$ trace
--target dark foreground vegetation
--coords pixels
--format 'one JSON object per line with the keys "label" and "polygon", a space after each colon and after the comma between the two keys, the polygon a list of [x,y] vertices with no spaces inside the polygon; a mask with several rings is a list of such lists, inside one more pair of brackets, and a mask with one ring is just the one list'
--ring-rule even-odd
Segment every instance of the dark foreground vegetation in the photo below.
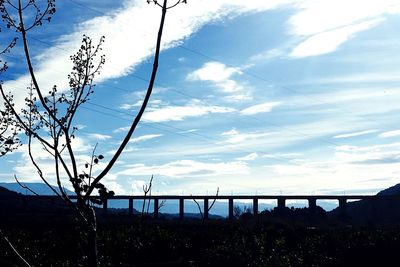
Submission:
{"label": "dark foreground vegetation", "polygon": [[[325,223],[320,221],[312,224],[303,220],[293,221],[289,219],[290,214],[286,210],[286,217],[282,218],[268,214],[257,219],[248,214],[234,221],[222,220],[211,220],[204,222],[200,220],[156,220],[120,215],[108,215],[99,219],[99,257],[101,266],[398,266],[398,251],[400,251],[400,226],[353,226],[347,223],[325,218]],[[77,227],[71,227],[72,216],[49,213],[30,217],[3,219],[0,223],[4,233],[33,266],[86,266],[83,239],[84,231],[80,231],[81,235],[77,236]],[[0,243],[0,266],[21,266],[18,260],[2,239]],[[304,209],[300,214],[304,215]]]}

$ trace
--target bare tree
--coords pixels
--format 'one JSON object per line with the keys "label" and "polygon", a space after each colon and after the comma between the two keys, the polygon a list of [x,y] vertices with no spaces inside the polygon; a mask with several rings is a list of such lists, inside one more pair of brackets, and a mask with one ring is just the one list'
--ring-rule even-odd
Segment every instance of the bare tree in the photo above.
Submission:
{"label": "bare tree", "polygon": [[[192,199],[195,203],[199,211],[202,222],[206,221],[205,220],[205,215],[204,217],[203,212],[199,203],[192,195]],[[211,204],[207,208],[207,212],[208,214],[210,210],[211,210],[214,205],[216,201],[216,198],[214,198]],[[218,186],[215,196],[217,197],[219,194],[219,188]]]}
{"label": "bare tree", "polygon": [[[145,184],[142,189],[144,194],[142,208],[141,213],[141,217],[143,218],[145,213],[147,214],[147,215],[149,214],[150,204],[151,199],[147,199],[147,197],[150,197],[152,193],[152,189],[154,176],[152,175],[149,181],[149,184]],[[158,205],[157,207],[154,207],[154,211],[157,210],[157,212],[165,205],[166,201],[164,200],[162,200]],[[147,209],[146,206],[146,199],[147,201]],[[145,212],[145,208],[146,208],[146,212]]]}
{"label": "bare tree", "polygon": [[[104,55],[100,55],[104,37],[102,37],[96,45],[89,36],[84,36],[80,47],[75,55],[71,56],[73,64],[72,72],[68,75],[69,85],[69,92],[59,91],[56,85],[49,89],[41,87],[36,76],[35,67],[31,59],[28,34],[30,30],[50,21],[55,12],[55,0],[49,0],[45,3],[33,0],[0,0],[0,11],[6,27],[14,29],[22,41],[22,46],[31,81],[25,101],[25,106],[20,113],[13,107],[12,96],[6,93],[1,83],[0,91],[5,104],[5,110],[15,117],[12,121],[24,131],[26,135],[29,156],[40,178],[53,192],[71,206],[75,211],[87,234],[87,266],[98,266],[97,247],[97,229],[96,214],[92,204],[101,204],[109,197],[113,195],[114,191],[109,191],[101,181],[111,169],[123,151],[136,128],[145,110],[151,96],[157,72],[163,29],[167,10],[176,6],[181,3],[186,3],[186,0],[175,0],[174,4],[168,6],[168,0],[163,0],[161,5],[158,1],[146,1],[149,3],[153,3],[161,8],[161,15],[152,70],[147,90],[142,105],[139,110],[124,138],[114,154],[104,168],[95,175],[95,168],[99,169],[99,161],[103,160],[104,156],[96,153],[97,144],[93,149],[90,162],[84,163],[85,171],[80,172],[74,149],[72,144],[78,129],[74,125],[74,120],[79,112],[81,106],[86,103],[94,92],[94,79],[99,73],[105,61]],[[50,180],[43,171],[32,148],[33,142],[37,142],[52,156],[55,174],[55,180],[58,186],[56,191],[50,184]],[[78,201],[72,201],[66,193],[63,184],[63,177],[68,177]],[[98,197],[93,196],[98,192]],[[30,12],[29,16],[25,13]]]}

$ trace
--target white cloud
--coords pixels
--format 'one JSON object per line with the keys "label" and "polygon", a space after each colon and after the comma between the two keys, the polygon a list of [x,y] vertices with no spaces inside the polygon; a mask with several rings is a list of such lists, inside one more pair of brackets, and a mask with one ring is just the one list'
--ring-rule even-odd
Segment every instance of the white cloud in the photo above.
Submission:
{"label": "white cloud", "polygon": [[123,103],[125,104],[121,104],[119,108],[125,110],[129,110],[136,105],[134,104],[129,104]]}
{"label": "white cloud", "polygon": [[389,131],[381,133],[379,136],[380,137],[393,137],[400,136],[400,130],[392,130],[394,131]]}
{"label": "white cloud", "polygon": [[356,24],[366,20],[378,18],[385,14],[396,13],[400,12],[400,2],[397,0],[383,0],[379,1],[371,0],[337,0],[333,1],[317,0],[310,0],[306,1],[299,1],[297,5],[298,11],[290,18],[289,23],[291,27],[291,33],[298,36],[309,36],[332,30],[346,26]]}
{"label": "white cloud", "polygon": [[120,127],[114,130],[113,129],[113,133],[117,133],[126,132],[130,129],[131,126],[126,126],[124,127]]}
{"label": "white cloud", "polygon": [[148,122],[156,122],[177,121],[181,121],[188,117],[197,117],[215,113],[228,113],[236,111],[232,108],[217,106],[203,106],[196,104],[195,105],[181,106],[169,106],[157,108],[151,108],[147,109],[143,116],[143,121]]}
{"label": "white cloud", "polygon": [[400,1],[396,0],[384,0],[380,1],[370,0],[338,0],[334,1],[314,0],[298,1],[294,6],[298,9],[288,21],[289,29],[289,33],[294,36],[294,40],[303,40],[300,44],[292,50],[291,57],[302,57],[319,55],[335,51],[339,46],[350,39],[354,34],[371,28],[384,21],[386,15],[400,13]]}
{"label": "white cloud", "polygon": [[342,162],[350,163],[369,164],[375,165],[378,164],[393,164],[397,165],[400,160],[400,143],[391,143],[378,145],[366,146],[339,146],[335,147],[335,157]]}
{"label": "white cloud", "polygon": [[[14,168],[16,175],[24,182],[36,182],[41,181],[36,169],[32,163],[28,153],[28,146],[23,146],[15,152],[21,156],[18,160]],[[44,176],[52,185],[56,185],[56,173],[54,165],[54,160],[53,156],[43,149],[42,145],[35,141],[32,144],[32,149],[35,161],[41,169]],[[75,137],[71,142],[72,147],[75,154],[75,158],[77,162],[78,167],[83,167],[86,162],[90,161],[90,157],[85,155],[92,152],[93,147],[86,142],[86,140],[79,137]],[[70,188],[70,182],[66,178],[66,174],[61,167],[61,171],[60,171],[63,183],[67,188]],[[69,165],[70,161],[66,159],[66,164]],[[69,154],[65,151],[64,149],[64,154]],[[69,157],[64,157],[67,159]]]}
{"label": "white cloud", "polygon": [[240,111],[241,114],[244,115],[252,115],[260,113],[270,112],[273,108],[281,104],[280,102],[267,102],[260,104],[251,106]]}
{"label": "white cloud", "polygon": [[284,56],[286,53],[286,51],[282,48],[272,48],[274,49],[269,49],[260,53],[257,54],[249,58],[251,59],[248,59],[252,62],[257,61],[265,61],[276,58]]}
{"label": "white cloud", "polygon": [[101,141],[110,139],[113,137],[109,135],[100,134],[96,133],[90,133],[92,134],[87,134],[88,138]]}
{"label": "white cloud", "polygon": [[256,153],[251,153],[243,157],[236,158],[237,160],[242,161],[250,161],[254,160],[258,158],[258,154]]}
{"label": "white cloud", "polygon": [[211,61],[213,62],[208,62],[204,64],[201,68],[189,74],[188,73],[187,79],[190,80],[195,81],[199,80],[202,81],[223,82],[230,78],[233,74],[239,74],[241,73],[239,69],[237,68],[228,67],[225,65],[219,62]]}
{"label": "white cloud", "polygon": [[268,136],[269,136],[273,133],[268,132],[262,133],[239,133],[236,129],[232,129],[232,130],[225,132],[221,133],[222,136],[226,136],[228,137],[224,142],[226,143],[235,144],[244,142],[250,140],[255,140]]}
{"label": "white cloud", "polygon": [[334,136],[333,138],[337,139],[353,137],[364,135],[377,132],[379,130],[367,130],[365,131],[353,132],[349,133],[341,134]]}
{"label": "white cloud", "polygon": [[248,172],[248,166],[243,162],[232,162],[210,163],[196,161],[190,160],[180,160],[160,165],[152,166],[147,166],[143,164],[137,164],[128,166],[122,171],[118,172],[118,175],[125,175],[129,176],[133,175],[138,176],[142,176],[159,175],[177,178],[186,178],[189,176],[195,177],[198,176],[210,176],[223,175],[236,174],[240,173],[244,174]]}
{"label": "white cloud", "polygon": [[347,41],[357,33],[374,27],[384,20],[379,18],[347,26],[316,34],[309,37],[294,48],[290,54],[291,57],[299,58],[304,57],[320,55],[332,52],[336,50],[341,45]]}
{"label": "white cloud", "polygon": [[[71,70],[72,65],[69,56],[79,48],[83,34],[92,37],[96,42],[102,35],[107,36],[102,51],[106,56],[106,63],[97,82],[127,75],[132,72],[139,63],[147,59],[154,51],[155,43],[160,17],[160,9],[153,5],[147,5],[146,1],[126,0],[122,9],[111,10],[108,15],[96,17],[76,25],[70,25],[76,30],[69,34],[59,37],[54,47],[50,48],[42,53],[34,56],[39,60],[36,66],[36,75],[42,88],[51,88],[54,84],[58,85],[59,91],[68,88],[68,80],[66,76]],[[216,1],[196,0],[187,5],[181,5],[168,12],[164,28],[162,49],[167,49],[177,45],[197,31],[204,25],[213,21],[229,18],[248,12],[259,12],[276,8],[289,1],[266,1],[262,0],[248,1],[242,0],[230,1],[226,0]],[[30,82],[28,75],[23,75],[15,81],[6,81],[4,86],[7,91],[16,88],[25,88]],[[17,106],[24,104],[25,95],[14,93]],[[236,84],[226,83],[226,90],[234,90]]]}
{"label": "white cloud", "polygon": [[246,93],[248,94],[236,94],[225,96],[224,99],[229,102],[236,102],[249,101],[253,100],[253,95],[252,97],[250,93]]}
{"label": "white cloud", "polygon": [[239,68],[227,67],[225,64],[218,62],[213,61],[205,63],[202,67],[187,75],[187,80],[192,81],[207,81],[212,82],[221,90],[226,93],[230,93],[240,91],[244,89],[244,87],[231,78],[235,74],[243,74]]}
{"label": "white cloud", "polygon": [[148,135],[144,135],[137,137],[132,138],[131,137],[130,142],[136,143],[138,142],[150,140],[155,138],[160,137],[163,135],[161,134],[150,134]]}

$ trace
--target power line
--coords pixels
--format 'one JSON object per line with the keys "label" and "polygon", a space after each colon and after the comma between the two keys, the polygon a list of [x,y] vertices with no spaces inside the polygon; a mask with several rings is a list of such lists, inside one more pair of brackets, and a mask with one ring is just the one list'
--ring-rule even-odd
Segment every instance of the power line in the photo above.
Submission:
{"label": "power line", "polygon": [[[257,119],[259,118],[250,117],[250,119],[256,121],[264,123],[277,128],[282,129],[287,132],[290,132],[296,135],[300,135],[314,138],[322,142],[337,146],[340,146],[333,142],[319,137],[315,137],[309,134],[306,134],[299,131],[295,131],[281,125],[275,124],[268,121]],[[172,91],[185,97],[191,99],[196,97],[186,93],[180,91],[173,88],[168,88],[168,90]],[[31,38],[50,47],[55,47],[65,51],[69,51],[59,46],[53,46],[51,43],[32,37]],[[112,85],[113,84],[103,82],[102,85],[108,87],[120,90],[126,92],[131,92],[131,91],[123,88]],[[196,51],[187,48],[183,48],[194,53],[215,61],[218,60],[208,56]],[[149,80],[134,74],[128,75],[142,81],[148,82]],[[159,84],[161,83],[156,82],[155,84],[159,86],[168,87],[164,85]],[[51,69],[59,73],[64,73],[55,69]],[[111,66],[107,66],[114,69],[116,69]],[[219,116],[224,116],[223,114],[219,114]],[[250,122],[246,121],[244,122],[248,124]],[[101,108],[105,108],[104,106]]]}

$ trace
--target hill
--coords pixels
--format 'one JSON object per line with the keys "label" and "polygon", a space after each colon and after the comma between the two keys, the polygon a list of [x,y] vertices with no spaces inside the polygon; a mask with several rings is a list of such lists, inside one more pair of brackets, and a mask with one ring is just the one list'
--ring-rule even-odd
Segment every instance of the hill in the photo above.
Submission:
{"label": "hill", "polygon": [[[352,222],[363,224],[400,224],[400,199],[378,199],[370,200],[361,200],[348,203],[346,209],[346,215],[348,220]],[[377,196],[400,196],[400,184],[397,184],[389,188],[383,190],[377,193]],[[340,214],[339,208],[338,208],[331,211],[330,214],[336,216]]]}

